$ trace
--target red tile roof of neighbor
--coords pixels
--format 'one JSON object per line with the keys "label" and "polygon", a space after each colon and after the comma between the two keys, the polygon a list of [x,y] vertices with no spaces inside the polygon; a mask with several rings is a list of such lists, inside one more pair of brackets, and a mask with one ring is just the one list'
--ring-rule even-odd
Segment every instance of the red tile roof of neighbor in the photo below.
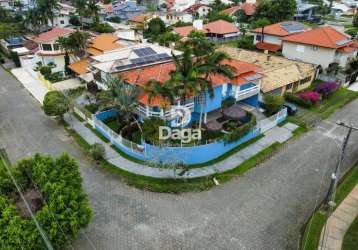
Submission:
{"label": "red tile roof of neighbor", "polygon": [[271,52],[276,52],[282,48],[282,46],[280,45],[264,42],[259,42],[256,44],[256,48],[262,50],[267,50]]}
{"label": "red tile roof of neighbor", "polygon": [[353,46],[354,42],[349,39],[351,38],[330,26],[325,26],[314,29],[301,33],[292,35],[285,38],[282,40],[284,41],[297,43],[313,45],[323,47],[336,49],[337,48],[344,47],[352,45]]}
{"label": "red tile roof of neighbor", "polygon": [[37,43],[50,42],[58,39],[58,38],[69,34],[75,32],[75,29],[65,28],[56,27],[51,30],[40,34],[32,39],[33,41]]}
{"label": "red tile roof of neighbor", "polygon": [[[224,34],[232,33],[236,33],[240,30],[233,24],[229,22],[222,20],[218,20],[213,22],[206,24],[203,25],[203,29],[201,30],[197,30],[205,33]],[[192,26],[183,26],[185,27],[180,27],[174,28],[174,31],[183,37],[185,37],[192,31],[196,29]]]}
{"label": "red tile roof of neighbor", "polygon": [[[292,35],[293,33],[289,33],[289,32],[282,27],[282,24],[289,23],[296,24],[302,24],[297,22],[291,21],[287,22],[282,22],[265,26],[264,27],[263,33],[266,34],[278,36],[282,37]],[[252,30],[252,32],[257,33],[262,33],[262,27]],[[298,33],[294,33],[295,34],[297,34]],[[308,31],[308,26],[307,29]]]}
{"label": "red tile roof of neighbor", "polygon": [[[155,80],[163,82],[169,79],[170,77],[169,75],[171,71],[175,70],[175,66],[174,63],[166,63],[164,64],[160,64],[138,69],[130,70],[123,73],[121,75],[125,81],[131,84],[135,84],[140,86],[144,86],[149,80]],[[252,75],[256,75],[259,68],[252,64],[236,60],[225,60],[222,64],[227,64],[233,66],[236,70],[236,76],[234,79],[230,80],[226,78],[219,75],[211,75],[210,77],[214,85],[220,85],[230,82],[234,84],[240,85],[247,82],[244,78]],[[150,105],[155,106],[159,103],[163,103],[161,98],[153,99],[151,103],[149,103],[148,96],[144,93],[139,99],[140,102],[146,105]]]}
{"label": "red tile roof of neighbor", "polygon": [[194,14],[200,7],[205,6],[209,7],[209,5],[205,4],[198,3],[194,4],[189,7],[182,12],[185,12],[190,14]]}
{"label": "red tile roof of neighbor", "polygon": [[248,17],[249,16],[253,16],[256,10],[256,5],[252,3],[242,3],[241,5],[233,6],[229,8],[222,10],[221,13],[226,14],[231,16],[235,15],[238,10],[242,9]]}

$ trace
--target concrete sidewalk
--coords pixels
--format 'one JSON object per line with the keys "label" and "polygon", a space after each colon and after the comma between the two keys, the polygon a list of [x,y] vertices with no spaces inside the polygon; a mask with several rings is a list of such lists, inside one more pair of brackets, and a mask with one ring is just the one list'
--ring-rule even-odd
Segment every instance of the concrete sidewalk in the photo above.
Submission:
{"label": "concrete sidewalk", "polygon": [[39,101],[41,105],[42,105],[44,98],[44,97],[49,90],[37,79],[32,76],[26,69],[22,68],[16,68],[11,70],[11,72],[23,85],[31,94],[35,99]]}
{"label": "concrete sidewalk", "polygon": [[343,201],[339,206],[328,219],[325,226],[322,231],[320,239],[319,250],[341,250],[344,236],[351,224],[358,215],[358,184],[355,187]]}
{"label": "concrete sidewalk", "polygon": [[282,127],[276,127],[266,132],[264,137],[240,151],[224,160],[212,165],[206,167],[189,169],[182,177],[177,175],[183,170],[177,170],[175,174],[173,170],[167,169],[162,169],[150,167],[146,165],[135,163],[124,158],[108,145],[103,142],[103,141],[81,122],[75,118],[66,114],[65,119],[68,124],[90,144],[99,143],[105,145],[107,161],[117,167],[134,174],[157,178],[194,178],[208,176],[217,173],[225,172],[234,168],[276,142],[283,143],[293,136],[292,132],[299,126],[291,123],[286,124]]}

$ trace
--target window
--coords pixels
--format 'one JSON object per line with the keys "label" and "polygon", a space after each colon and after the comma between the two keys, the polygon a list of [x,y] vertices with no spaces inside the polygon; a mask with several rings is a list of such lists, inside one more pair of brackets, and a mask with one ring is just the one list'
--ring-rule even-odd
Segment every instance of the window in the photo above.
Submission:
{"label": "window", "polygon": [[312,77],[310,76],[308,77],[307,77],[303,79],[300,81],[300,85],[307,84],[305,83],[310,82]]}
{"label": "window", "polygon": [[312,46],[312,50],[317,51],[318,50],[318,46]]}
{"label": "window", "polygon": [[64,21],[62,20],[59,22],[62,24],[64,24]]}
{"label": "window", "polygon": [[261,35],[256,35],[256,41],[261,41],[262,37]]}
{"label": "window", "polygon": [[301,45],[297,45],[296,50],[298,52],[299,52],[303,53],[305,49],[305,47]]}
{"label": "window", "polygon": [[293,85],[293,83],[291,83],[286,86],[286,90],[288,90],[292,89]]}
{"label": "window", "polygon": [[59,45],[58,44],[54,44],[53,46],[55,51],[59,50]]}
{"label": "window", "polygon": [[51,44],[42,44],[42,49],[45,51],[52,51],[52,48]]}

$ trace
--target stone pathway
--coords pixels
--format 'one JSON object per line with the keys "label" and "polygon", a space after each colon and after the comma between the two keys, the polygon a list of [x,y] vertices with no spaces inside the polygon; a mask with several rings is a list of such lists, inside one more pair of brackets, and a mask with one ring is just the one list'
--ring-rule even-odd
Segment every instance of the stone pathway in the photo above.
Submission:
{"label": "stone pathway", "polygon": [[75,118],[67,115],[65,119],[72,128],[86,140],[89,144],[100,143],[105,145],[106,153],[106,160],[112,164],[122,169],[135,174],[158,178],[196,178],[224,172],[234,168],[276,142],[283,143],[292,137],[292,131],[299,127],[297,125],[290,123],[285,124],[283,127],[276,127],[266,132],[264,137],[240,151],[224,160],[212,165],[206,167],[190,169],[182,176],[177,175],[182,171],[178,169],[175,175],[173,170],[155,168],[133,162],[126,159],[120,155],[109,145],[104,143],[103,141],[81,122]]}
{"label": "stone pathway", "polygon": [[327,222],[326,229],[323,228],[320,239],[319,250],[340,250],[342,246],[344,236],[349,227],[354,220],[358,215],[358,184],[355,187],[328,219]]}

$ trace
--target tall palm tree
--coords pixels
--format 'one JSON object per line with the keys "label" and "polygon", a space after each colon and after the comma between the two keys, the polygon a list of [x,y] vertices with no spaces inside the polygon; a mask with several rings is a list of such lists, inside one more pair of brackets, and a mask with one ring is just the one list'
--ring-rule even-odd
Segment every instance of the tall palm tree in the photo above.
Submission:
{"label": "tall palm tree", "polygon": [[87,4],[87,11],[88,15],[92,17],[93,23],[98,23],[99,21],[99,13],[100,9],[95,0],[89,0]]}
{"label": "tall palm tree", "polygon": [[108,88],[108,91],[106,91],[106,106],[112,107],[118,111],[118,121],[120,122],[124,121],[126,124],[130,124],[131,118],[135,121],[140,131],[143,132],[140,124],[136,118],[135,113],[137,106],[137,100],[140,94],[139,88],[133,85],[128,84],[124,83],[124,81],[120,76],[116,77],[108,76],[105,83]]}
{"label": "tall palm tree", "polygon": [[37,35],[40,31],[40,29],[45,23],[47,26],[47,18],[45,17],[44,16],[38,8],[33,8],[26,11],[24,22],[25,27],[29,24],[34,31]]}
{"label": "tall palm tree", "polygon": [[74,6],[76,9],[76,11],[79,16],[81,25],[83,26],[83,18],[86,14],[87,2],[89,0],[74,0],[73,2]]}
{"label": "tall palm tree", "polygon": [[63,51],[65,51],[65,52],[67,56],[71,55],[73,56],[72,60],[76,61],[76,56],[79,56],[81,52],[85,51],[85,50],[87,46],[87,41],[89,38],[89,34],[85,32],[77,31],[72,33],[67,37],[60,37],[56,42]]}
{"label": "tall palm tree", "polygon": [[220,75],[230,79],[234,77],[236,69],[230,65],[224,63],[225,60],[230,60],[230,56],[223,52],[215,52],[206,56],[205,56],[203,60],[200,60],[198,66],[197,64],[197,69],[200,75],[204,75],[205,84],[198,82],[198,84],[202,84],[200,86],[199,97],[200,107],[199,128],[201,128],[202,122],[203,111],[206,101],[206,92],[207,90],[212,97],[214,93],[213,88],[211,77],[213,75]]}
{"label": "tall palm tree", "polygon": [[47,18],[46,19],[46,26],[47,24],[47,20],[50,20],[52,28],[54,25],[55,10],[56,11],[58,11],[60,9],[59,2],[58,0],[36,0],[36,8],[38,8],[39,12],[40,13],[42,17],[41,19]]}

